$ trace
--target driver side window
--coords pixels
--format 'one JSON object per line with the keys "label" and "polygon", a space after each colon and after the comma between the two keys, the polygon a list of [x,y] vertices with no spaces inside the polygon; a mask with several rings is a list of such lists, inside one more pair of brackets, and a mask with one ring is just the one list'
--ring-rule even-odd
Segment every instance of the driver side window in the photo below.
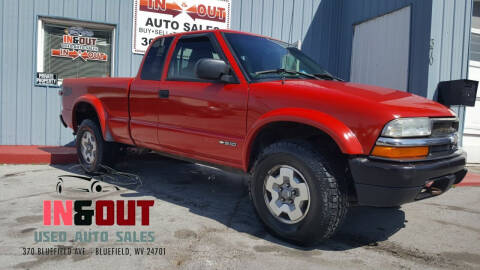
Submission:
{"label": "driver side window", "polygon": [[180,39],[177,44],[170,63],[167,80],[202,80],[195,75],[195,64],[201,59],[207,58],[220,59],[220,56],[213,46],[210,39],[206,36],[190,38],[190,37]]}

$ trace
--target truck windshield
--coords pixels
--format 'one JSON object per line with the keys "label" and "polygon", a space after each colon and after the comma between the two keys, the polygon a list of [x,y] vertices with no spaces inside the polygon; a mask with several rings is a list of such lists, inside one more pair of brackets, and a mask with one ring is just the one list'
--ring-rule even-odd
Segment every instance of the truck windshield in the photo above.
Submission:
{"label": "truck windshield", "polygon": [[226,38],[230,44],[240,63],[251,79],[255,81],[258,80],[286,78],[327,79],[336,79],[322,68],[313,60],[296,48],[290,46],[286,43],[279,41],[273,40],[263,37],[242,34],[230,33],[225,33]]}

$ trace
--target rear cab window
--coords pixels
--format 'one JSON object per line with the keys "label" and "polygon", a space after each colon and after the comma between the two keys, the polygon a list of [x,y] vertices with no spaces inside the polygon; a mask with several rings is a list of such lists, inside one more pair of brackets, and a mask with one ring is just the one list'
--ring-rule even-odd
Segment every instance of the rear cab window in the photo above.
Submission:
{"label": "rear cab window", "polygon": [[159,39],[154,42],[149,50],[142,68],[141,75],[141,80],[149,80],[160,81],[161,79],[163,68],[165,64],[165,59],[169,50],[170,45],[173,41],[173,37],[168,37]]}

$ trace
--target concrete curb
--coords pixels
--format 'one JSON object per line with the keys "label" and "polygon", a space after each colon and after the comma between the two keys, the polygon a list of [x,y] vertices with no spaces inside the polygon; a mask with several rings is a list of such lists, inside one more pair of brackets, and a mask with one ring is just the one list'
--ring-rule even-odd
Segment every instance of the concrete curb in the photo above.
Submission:
{"label": "concrete curb", "polygon": [[78,162],[76,151],[75,147],[53,146],[22,146],[10,145],[6,146],[0,146],[0,164],[69,164]]}
{"label": "concrete curb", "polygon": [[465,186],[480,186],[480,175],[478,174],[473,173],[469,172],[461,183],[457,184],[456,186],[460,187]]}

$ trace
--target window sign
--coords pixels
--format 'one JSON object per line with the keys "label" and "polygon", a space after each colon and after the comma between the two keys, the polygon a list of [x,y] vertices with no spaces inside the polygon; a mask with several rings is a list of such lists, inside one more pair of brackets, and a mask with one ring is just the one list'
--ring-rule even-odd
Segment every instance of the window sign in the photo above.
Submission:
{"label": "window sign", "polygon": [[72,58],[73,61],[77,58],[80,58],[85,61],[107,61],[108,57],[108,54],[104,52],[100,52],[97,43],[97,38],[90,37],[86,36],[77,36],[68,34],[63,36],[61,47],[63,48],[55,49],[51,49],[51,56],[56,57],[61,57]]}
{"label": "window sign", "polygon": [[133,53],[138,53],[143,54],[155,37],[180,32],[184,32],[215,29],[230,29],[230,14],[231,0],[133,0],[133,11],[134,17],[133,24],[132,49]]}
{"label": "window sign", "polygon": [[[104,77],[111,76],[114,32],[113,26],[73,21],[44,18],[39,20],[37,63],[37,70],[38,74],[56,74],[56,85],[61,85],[64,78],[95,77]],[[45,85],[40,83],[36,79],[36,85]]]}

